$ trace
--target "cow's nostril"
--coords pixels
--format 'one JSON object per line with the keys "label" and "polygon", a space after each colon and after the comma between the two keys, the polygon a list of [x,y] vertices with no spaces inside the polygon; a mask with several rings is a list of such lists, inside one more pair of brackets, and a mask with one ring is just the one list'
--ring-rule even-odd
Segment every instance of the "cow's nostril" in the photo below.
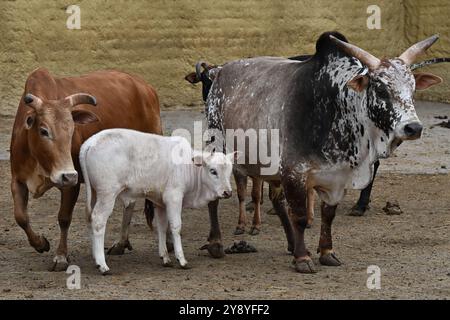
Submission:
{"label": "cow's nostril", "polygon": [[231,190],[230,192],[228,191],[224,191],[223,196],[225,198],[230,198],[232,194]]}
{"label": "cow's nostril", "polygon": [[404,130],[404,131],[407,137],[417,137],[421,134],[423,127],[420,123],[412,123],[405,125]]}
{"label": "cow's nostril", "polygon": [[78,178],[78,174],[76,173],[68,173],[66,174],[62,174],[62,183],[65,184],[73,184],[77,182]]}

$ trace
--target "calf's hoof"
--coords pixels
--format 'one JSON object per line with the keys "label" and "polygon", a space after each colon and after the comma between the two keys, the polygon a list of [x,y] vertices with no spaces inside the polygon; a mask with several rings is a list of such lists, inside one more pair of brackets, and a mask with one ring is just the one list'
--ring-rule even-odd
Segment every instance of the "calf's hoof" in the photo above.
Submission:
{"label": "calf's hoof", "polygon": [[351,216],[363,216],[365,213],[367,209],[367,208],[360,207],[357,205],[355,205],[351,210],[348,215]]}
{"label": "calf's hoof", "polygon": [[121,242],[116,243],[107,251],[107,255],[122,255],[125,253],[125,249],[132,251],[133,249],[129,241],[127,240],[125,243]]}
{"label": "calf's hoof", "polygon": [[245,227],[243,227],[237,226],[233,234],[236,235],[241,235],[245,233]]}
{"label": "calf's hoof", "polygon": [[260,229],[258,227],[252,226],[249,232],[249,234],[255,236],[253,235],[258,235],[260,233]]}
{"label": "calf's hoof", "polygon": [[180,262],[180,268],[186,270],[191,269],[190,263],[189,265],[186,261],[184,264],[181,264]]}
{"label": "calf's hoof", "polygon": [[222,258],[226,255],[225,254],[222,243],[217,242],[213,242],[215,243],[210,243],[205,245],[200,248],[200,250],[207,250],[211,257],[216,258]]}
{"label": "calf's hoof", "polygon": [[112,273],[108,267],[106,266],[104,266],[96,265],[97,268],[103,276],[110,275],[112,275]]}
{"label": "calf's hoof", "polygon": [[49,269],[49,271],[56,272],[66,271],[69,265],[68,261],[66,257],[61,255],[58,255],[54,257],[52,266]]}
{"label": "calf's hoof", "polygon": [[39,253],[48,252],[50,249],[50,245],[48,241],[45,237],[41,235],[39,238],[39,243],[37,246],[33,246],[35,250]]}
{"label": "calf's hoof", "polygon": [[342,264],[340,260],[337,257],[334,252],[330,252],[328,253],[323,255],[319,258],[319,262],[323,265],[328,266],[339,266]]}
{"label": "calf's hoof", "polygon": [[309,274],[316,273],[317,271],[313,262],[311,259],[296,260],[294,259],[292,263],[295,270],[300,273],[304,273]]}

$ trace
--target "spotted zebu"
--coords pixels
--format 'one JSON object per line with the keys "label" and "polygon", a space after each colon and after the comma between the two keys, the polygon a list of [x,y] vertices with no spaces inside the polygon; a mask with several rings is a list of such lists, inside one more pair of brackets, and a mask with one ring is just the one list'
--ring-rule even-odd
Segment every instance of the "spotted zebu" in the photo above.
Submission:
{"label": "spotted zebu", "polygon": [[[224,133],[226,129],[278,129],[280,136],[280,161],[277,174],[263,177],[269,181],[277,196],[272,199],[274,207],[284,223],[289,245],[294,248],[294,267],[300,273],[310,273],[316,270],[304,242],[304,232],[307,222],[307,189],[314,188],[321,199],[321,234],[319,243],[320,263],[324,265],[337,266],[341,264],[332,247],[331,227],[337,206],[348,188],[363,189],[372,181],[373,165],[378,159],[389,157],[402,141],[421,138],[422,126],[415,112],[413,94],[415,89],[425,89],[442,81],[439,77],[426,73],[417,73],[413,75],[409,67],[419,55],[425,52],[439,37],[434,36],[412,46],[397,58],[380,60],[369,53],[349,43],[341,33],[327,32],[320,36],[316,44],[316,52],[312,58],[304,62],[272,57],[261,57],[230,62],[222,67],[214,80],[207,102],[208,127]],[[221,236],[217,213],[218,201],[209,203],[211,223],[208,250],[213,256],[220,256],[222,252]],[[235,166],[248,175],[261,176],[262,164],[253,165],[245,164]],[[214,137],[214,147],[218,150],[225,147],[224,136],[219,134]],[[285,199],[292,211],[292,217],[288,219]]]}

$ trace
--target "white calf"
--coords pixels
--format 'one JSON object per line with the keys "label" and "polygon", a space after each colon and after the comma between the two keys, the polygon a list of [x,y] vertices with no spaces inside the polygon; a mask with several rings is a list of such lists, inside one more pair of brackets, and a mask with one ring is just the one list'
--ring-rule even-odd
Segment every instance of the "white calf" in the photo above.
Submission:
{"label": "white calf", "polygon": [[137,198],[147,198],[154,203],[159,242],[159,253],[164,265],[170,265],[170,260],[166,244],[166,232],[169,224],[173,239],[175,254],[182,268],[188,267],[184,256],[180,237],[182,208],[197,208],[219,198],[227,198],[231,196],[230,178],[232,171],[232,161],[236,154],[208,153],[193,151],[186,139],[179,137],[165,137],[124,129],[110,129],[101,132],[89,138],[80,148],[80,163],[86,185],[87,199],[87,213],[91,223],[93,256],[102,274],[108,273],[109,269],[105,261],[104,246],[104,237],[107,220],[112,212],[116,198],[120,199],[124,206],[123,224],[128,225],[130,221],[134,204]]}

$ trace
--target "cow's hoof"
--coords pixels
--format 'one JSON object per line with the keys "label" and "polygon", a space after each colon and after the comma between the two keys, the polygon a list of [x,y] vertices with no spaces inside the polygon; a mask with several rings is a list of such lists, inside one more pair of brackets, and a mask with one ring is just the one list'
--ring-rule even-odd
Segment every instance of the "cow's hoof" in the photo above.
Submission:
{"label": "cow's hoof", "polygon": [[103,271],[102,274],[103,276],[107,276],[112,275],[112,272],[109,270],[105,270],[107,271]]}
{"label": "cow's hoof", "polygon": [[307,259],[301,260],[299,261],[294,259],[292,263],[294,267],[295,270],[300,273],[305,273],[307,274],[316,273],[317,271],[313,262],[311,259]]}
{"label": "cow's hoof", "polygon": [[107,251],[107,255],[122,255],[125,253],[125,249],[132,251],[133,249],[129,241],[127,240],[125,243],[121,242],[116,243]]}
{"label": "cow's hoof", "polygon": [[35,249],[38,253],[48,252],[50,249],[50,245],[48,241],[45,237],[41,235],[39,239],[41,244],[38,246],[34,247]]}
{"label": "cow's hoof", "polygon": [[259,234],[260,232],[259,228],[252,226],[249,232],[249,234],[254,236]]}
{"label": "cow's hoof", "polygon": [[173,267],[173,265],[171,261],[169,260],[170,261],[163,262],[163,267],[168,267],[166,268]]}
{"label": "cow's hoof", "polygon": [[211,257],[216,258],[222,258],[226,255],[225,254],[222,243],[217,242],[213,242],[215,243],[210,243],[205,245],[200,248],[200,250],[207,250]]}
{"label": "cow's hoof", "polygon": [[52,266],[49,269],[49,271],[56,272],[66,271],[69,265],[69,263],[66,257],[61,255],[59,255],[54,257]]}
{"label": "cow's hoof", "polygon": [[342,264],[340,260],[337,257],[334,252],[330,252],[324,255],[323,255],[319,258],[319,262],[323,265],[328,266],[339,266]]}
{"label": "cow's hoof", "polygon": [[241,235],[245,233],[245,228],[243,227],[237,226],[233,234],[236,235]]}
{"label": "cow's hoof", "polygon": [[312,222],[308,222],[305,227],[305,228],[310,229],[312,226]]}
{"label": "cow's hoof", "polygon": [[348,215],[351,216],[363,216],[365,214],[366,208],[358,207],[360,206],[355,205],[351,210]]}
{"label": "cow's hoof", "polygon": [[186,263],[183,265],[180,264],[181,269],[187,270],[192,268],[191,267],[190,264]]}

